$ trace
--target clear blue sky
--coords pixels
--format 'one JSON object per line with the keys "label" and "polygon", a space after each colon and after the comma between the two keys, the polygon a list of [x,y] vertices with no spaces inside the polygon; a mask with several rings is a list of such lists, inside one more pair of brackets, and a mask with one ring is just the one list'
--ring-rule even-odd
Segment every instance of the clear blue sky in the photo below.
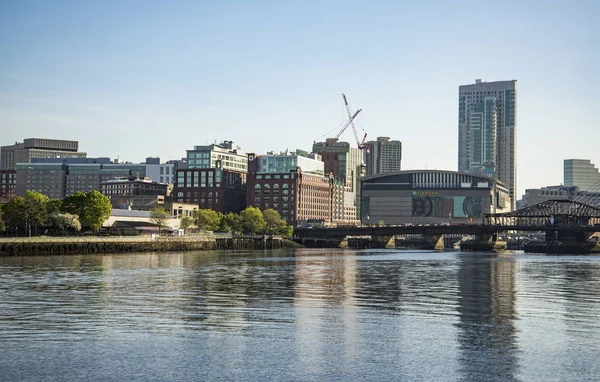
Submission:
{"label": "clear blue sky", "polygon": [[[310,150],[313,142],[335,134],[345,119],[341,93],[345,93],[354,109],[363,108],[359,121],[369,137],[386,136],[403,141],[403,169],[457,169],[457,87],[480,78],[487,81],[517,79],[518,190],[562,183],[563,159],[584,158],[600,166],[600,1],[284,1],[213,1],[85,0],[63,1],[1,0],[0,5],[0,145],[7,145],[31,136],[80,140],[80,148],[91,156],[107,156],[140,163],[147,155],[170,159],[180,158],[193,146],[233,139],[246,151],[260,153],[300,148]],[[341,138],[355,142],[350,129]]]}

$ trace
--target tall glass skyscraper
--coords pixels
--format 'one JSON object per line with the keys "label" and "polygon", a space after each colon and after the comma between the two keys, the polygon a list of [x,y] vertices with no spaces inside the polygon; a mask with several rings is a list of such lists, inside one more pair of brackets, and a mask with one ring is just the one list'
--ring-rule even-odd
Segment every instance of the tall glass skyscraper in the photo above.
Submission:
{"label": "tall glass skyscraper", "polygon": [[459,86],[458,157],[458,171],[491,177],[505,184],[509,191],[512,210],[515,206],[516,179],[516,80],[506,81],[484,82],[478,79],[475,84]]}

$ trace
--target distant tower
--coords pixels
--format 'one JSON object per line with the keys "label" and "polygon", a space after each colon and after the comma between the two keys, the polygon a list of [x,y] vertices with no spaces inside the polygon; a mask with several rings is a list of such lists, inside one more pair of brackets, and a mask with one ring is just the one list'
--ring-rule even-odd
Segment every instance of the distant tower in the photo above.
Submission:
{"label": "distant tower", "polygon": [[492,177],[508,186],[511,203],[511,209],[515,210],[516,191],[516,80],[507,81],[483,82],[478,79],[475,84],[459,86],[458,139],[458,171]]}
{"label": "distant tower", "polygon": [[402,147],[402,143],[396,140],[392,140],[388,137],[378,137],[376,141],[370,141],[365,144],[368,148],[365,153],[366,176],[370,175],[401,171]]}
{"label": "distant tower", "polygon": [[580,191],[587,191],[598,192],[600,189],[600,172],[590,160],[576,159],[566,159],[564,162],[564,185],[569,187],[578,186]]}

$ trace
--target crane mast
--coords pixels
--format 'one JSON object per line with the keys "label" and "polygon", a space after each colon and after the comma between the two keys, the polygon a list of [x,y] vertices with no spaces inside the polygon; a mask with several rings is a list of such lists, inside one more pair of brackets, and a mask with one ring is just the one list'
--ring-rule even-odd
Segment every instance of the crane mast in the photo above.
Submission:
{"label": "crane mast", "polygon": [[337,139],[338,139],[348,126],[352,124],[357,115],[362,111],[362,109],[358,109],[353,115],[349,114],[349,120],[342,128],[335,137]]}
{"label": "crane mast", "polygon": [[[359,139],[356,127],[353,121],[354,121],[354,117],[352,117],[352,113],[346,97],[345,94],[342,94],[344,101],[345,107],[349,117],[350,118],[349,123],[352,127],[353,132],[357,143],[357,147],[361,150],[365,149],[368,146],[365,143],[367,135],[367,133],[364,134],[362,141]],[[355,113],[355,117],[356,115],[358,113]]]}

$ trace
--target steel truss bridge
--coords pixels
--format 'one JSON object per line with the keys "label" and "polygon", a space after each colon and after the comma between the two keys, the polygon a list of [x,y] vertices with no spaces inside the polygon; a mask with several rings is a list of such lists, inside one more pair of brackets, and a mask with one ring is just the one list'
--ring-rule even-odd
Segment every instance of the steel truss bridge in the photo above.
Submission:
{"label": "steel truss bridge", "polygon": [[580,202],[565,200],[550,200],[526,208],[511,212],[499,214],[486,214],[483,218],[483,224],[429,225],[408,225],[323,228],[299,228],[294,230],[294,236],[297,240],[306,239],[326,239],[337,240],[347,237],[363,237],[370,236],[374,241],[384,242],[394,235],[421,235],[434,238],[444,235],[471,235],[479,237],[485,240],[493,235],[507,231],[545,231],[547,240],[560,240],[585,241],[592,234],[600,230],[600,209]]}

